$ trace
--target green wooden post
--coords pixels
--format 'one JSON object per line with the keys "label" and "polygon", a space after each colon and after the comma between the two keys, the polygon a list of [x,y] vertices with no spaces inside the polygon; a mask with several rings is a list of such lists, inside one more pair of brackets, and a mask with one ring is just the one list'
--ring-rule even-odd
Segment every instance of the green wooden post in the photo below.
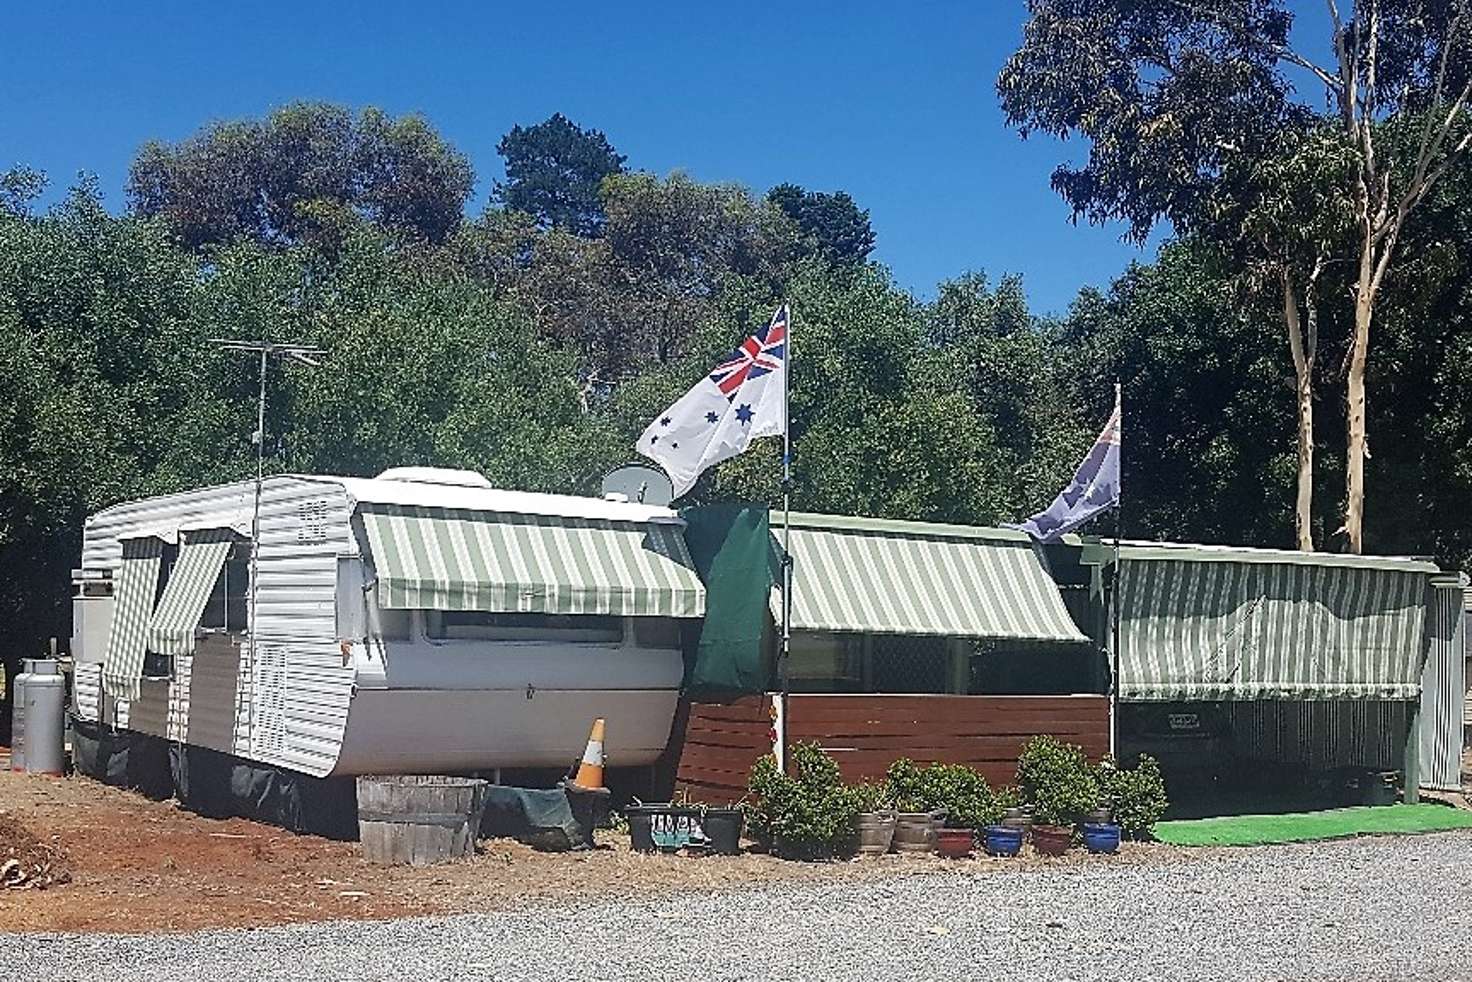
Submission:
{"label": "green wooden post", "polygon": [[1409,720],[1403,767],[1404,782],[1403,801],[1407,804],[1419,803],[1419,784],[1421,733],[1422,719],[1420,699],[1410,702]]}

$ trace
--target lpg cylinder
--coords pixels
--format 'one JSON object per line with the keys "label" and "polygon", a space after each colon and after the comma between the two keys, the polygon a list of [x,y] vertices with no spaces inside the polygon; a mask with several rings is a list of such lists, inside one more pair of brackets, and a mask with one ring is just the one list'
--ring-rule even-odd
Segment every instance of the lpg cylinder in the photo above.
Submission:
{"label": "lpg cylinder", "polygon": [[31,674],[30,670],[33,660],[25,658],[22,662],[22,671],[15,677],[11,696],[12,716],[12,727],[10,769],[14,771],[25,771],[24,753],[26,741],[26,718],[25,691]]}
{"label": "lpg cylinder", "polygon": [[65,759],[64,746],[64,725],[65,681],[56,659],[35,659],[29,666],[30,674],[20,699],[24,706],[24,723],[25,727],[24,766],[28,773],[61,776],[64,772]]}

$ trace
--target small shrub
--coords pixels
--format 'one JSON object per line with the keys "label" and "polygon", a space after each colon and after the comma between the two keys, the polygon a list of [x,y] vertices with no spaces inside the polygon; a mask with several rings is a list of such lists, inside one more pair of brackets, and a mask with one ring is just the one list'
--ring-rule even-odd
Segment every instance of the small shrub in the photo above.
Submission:
{"label": "small shrub", "polygon": [[1096,807],[1100,797],[1099,778],[1080,747],[1063,743],[1052,736],[1036,736],[1026,743],[1019,758],[1017,778],[1024,799],[1033,805],[1035,822],[1042,825],[1073,825],[1086,813]]}
{"label": "small shrub", "polygon": [[1123,835],[1132,839],[1140,839],[1149,837],[1155,824],[1164,814],[1169,805],[1164,780],[1157,759],[1142,753],[1135,767],[1128,769],[1119,768],[1112,758],[1107,756],[1096,771],[1101,800],[1112,808],[1114,821],[1120,826]]}
{"label": "small shrub", "polygon": [[898,810],[912,812],[945,810],[947,825],[954,828],[977,828],[996,823],[1007,806],[996,796],[983,776],[966,765],[937,763],[922,767],[902,757],[888,768],[887,779],[890,798]]}
{"label": "small shrub", "polygon": [[769,756],[761,759],[753,767],[749,783],[752,801],[747,804],[747,820],[754,834],[785,858],[822,859],[851,851],[855,836],[854,822],[859,810],[857,795],[843,784],[837,764],[815,744],[799,743],[790,748],[791,774],[778,774],[775,759]]}
{"label": "small shrub", "polygon": [[920,812],[930,810],[930,806],[925,802],[925,785],[923,769],[912,760],[905,758],[900,758],[891,763],[887,770],[886,779],[889,797],[894,807],[900,812]]}
{"label": "small shrub", "polygon": [[884,811],[893,807],[890,788],[886,781],[866,782],[851,786],[849,790],[857,810],[861,813]]}

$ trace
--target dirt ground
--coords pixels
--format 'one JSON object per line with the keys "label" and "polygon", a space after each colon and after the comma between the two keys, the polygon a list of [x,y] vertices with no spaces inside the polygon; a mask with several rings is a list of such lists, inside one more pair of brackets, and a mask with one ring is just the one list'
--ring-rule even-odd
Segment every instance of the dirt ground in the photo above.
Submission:
{"label": "dirt ground", "polygon": [[360,858],[356,844],[332,841],[240,819],[213,820],[81,777],[61,779],[0,773],[0,815],[66,856],[72,881],[44,889],[0,890],[0,931],[105,931],[135,933],[253,926],[332,919],[380,919],[428,914],[513,909],[532,902],[637,895],[687,889],[727,889],[780,881],[832,881],[963,869],[979,876],[1006,866],[1191,861],[1186,853],[1160,845],[1129,845],[1116,857],[1093,857],[1078,851],[1058,860],[1026,855],[1014,860],[947,861],[931,857],[889,857],[824,864],[787,862],[755,853],[732,858],[648,855],[631,852],[626,836],[600,830],[597,849],[581,853],[543,854],[510,840],[483,840],[473,860],[419,869],[375,866]]}

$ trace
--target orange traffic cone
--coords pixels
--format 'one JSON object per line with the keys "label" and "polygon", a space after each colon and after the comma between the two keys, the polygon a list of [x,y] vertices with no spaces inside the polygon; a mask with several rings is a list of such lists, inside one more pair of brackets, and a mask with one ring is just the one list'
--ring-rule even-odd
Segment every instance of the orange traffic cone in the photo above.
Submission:
{"label": "orange traffic cone", "polygon": [[585,751],[574,782],[578,787],[589,790],[603,789],[604,785],[604,752],[605,718],[596,718],[593,723]]}

